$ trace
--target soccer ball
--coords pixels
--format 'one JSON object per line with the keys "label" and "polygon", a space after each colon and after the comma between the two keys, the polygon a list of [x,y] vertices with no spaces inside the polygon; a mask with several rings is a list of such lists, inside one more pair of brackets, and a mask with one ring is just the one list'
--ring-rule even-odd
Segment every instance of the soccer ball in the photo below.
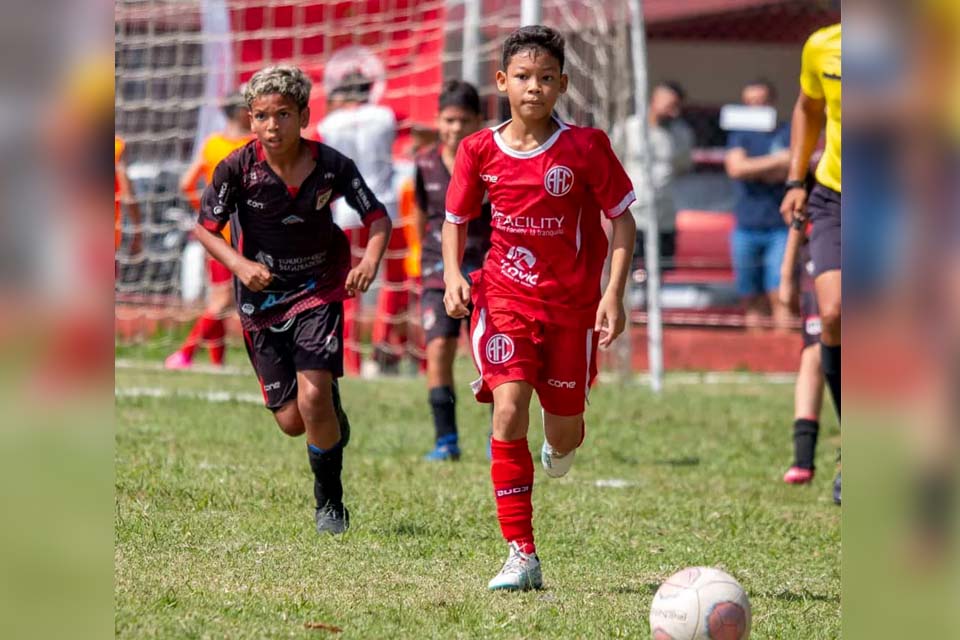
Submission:
{"label": "soccer ball", "polygon": [[669,578],[660,586],[653,599],[650,615],[650,627],[653,640],[744,640],[749,638],[751,626],[751,609],[748,597],[739,583],[732,577],[719,569],[703,567],[690,567],[682,570]]}

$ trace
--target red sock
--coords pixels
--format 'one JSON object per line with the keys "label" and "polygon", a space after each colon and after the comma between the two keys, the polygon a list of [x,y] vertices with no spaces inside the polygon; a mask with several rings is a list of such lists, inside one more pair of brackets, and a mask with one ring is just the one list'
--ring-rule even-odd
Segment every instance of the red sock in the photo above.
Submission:
{"label": "red sock", "polygon": [[203,335],[203,331],[205,327],[205,321],[206,315],[199,318],[195,323],[180,349],[183,354],[188,360],[192,359],[195,351]]}
{"label": "red sock", "polygon": [[222,365],[224,360],[225,340],[225,325],[223,320],[217,317],[205,314],[200,320],[202,327],[202,338],[209,350],[212,363],[216,365]]}
{"label": "red sock", "polygon": [[534,477],[534,467],[526,438],[507,442],[491,438],[491,446],[492,458],[491,471],[498,518],[503,536],[509,542],[516,542],[524,553],[534,553],[535,549],[532,522],[532,492]]}

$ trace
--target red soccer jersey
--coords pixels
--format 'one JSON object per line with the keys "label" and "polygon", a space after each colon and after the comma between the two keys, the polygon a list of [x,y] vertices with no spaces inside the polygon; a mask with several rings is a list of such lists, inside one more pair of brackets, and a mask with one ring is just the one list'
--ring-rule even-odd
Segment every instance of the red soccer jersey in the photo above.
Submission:
{"label": "red soccer jersey", "polygon": [[479,285],[488,308],[516,311],[546,323],[575,327],[592,326],[601,294],[600,281],[608,244],[601,226],[600,212],[612,219],[624,214],[635,199],[631,182],[611,148],[609,140],[602,130],[570,125],[557,121],[559,128],[541,147],[525,152],[513,150],[502,140],[499,132],[507,123],[475,133],[461,142],[446,199],[446,221],[463,225],[480,214],[484,191],[488,192],[492,208],[491,246],[481,271],[473,276],[475,288]]}

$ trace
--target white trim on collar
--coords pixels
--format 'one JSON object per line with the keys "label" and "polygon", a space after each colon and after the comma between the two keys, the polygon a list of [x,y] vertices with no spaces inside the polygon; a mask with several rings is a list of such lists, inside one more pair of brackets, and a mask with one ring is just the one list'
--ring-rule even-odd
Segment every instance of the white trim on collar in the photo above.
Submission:
{"label": "white trim on collar", "polygon": [[558,130],[546,141],[536,148],[526,151],[518,151],[511,148],[502,138],[499,131],[506,126],[512,119],[506,121],[490,128],[493,132],[493,138],[500,150],[512,157],[519,159],[527,159],[538,155],[548,150],[556,141],[562,133],[570,128],[555,115],[551,117],[559,126]]}

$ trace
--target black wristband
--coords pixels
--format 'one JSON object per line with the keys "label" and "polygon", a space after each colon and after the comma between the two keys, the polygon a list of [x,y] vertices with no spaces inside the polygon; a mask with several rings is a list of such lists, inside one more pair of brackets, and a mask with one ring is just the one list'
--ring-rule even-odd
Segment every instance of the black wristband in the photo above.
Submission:
{"label": "black wristband", "polygon": [[806,190],[806,180],[788,180],[785,184],[786,190],[796,189],[797,188],[801,188]]}

